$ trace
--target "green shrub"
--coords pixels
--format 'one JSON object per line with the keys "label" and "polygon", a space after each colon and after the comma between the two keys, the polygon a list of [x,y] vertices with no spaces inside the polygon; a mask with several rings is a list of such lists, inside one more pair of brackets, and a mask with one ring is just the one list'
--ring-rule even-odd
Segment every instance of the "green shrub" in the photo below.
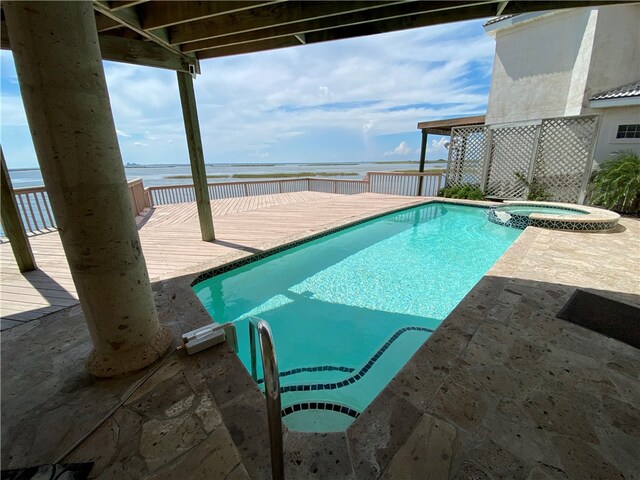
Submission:
{"label": "green shrub", "polygon": [[603,163],[600,168],[592,177],[590,190],[591,204],[600,206],[623,213],[640,213],[640,156],[630,151],[622,151],[616,153],[614,158]]}
{"label": "green shrub", "polygon": [[464,185],[462,186],[453,186],[444,188],[440,190],[439,195],[446,198],[462,199],[477,200],[485,200],[485,195],[479,187],[471,185]]}
{"label": "green shrub", "polygon": [[515,175],[518,180],[528,188],[527,201],[547,201],[553,198],[552,194],[548,192],[545,186],[543,185],[534,177],[530,183],[524,174],[520,172],[516,172]]}

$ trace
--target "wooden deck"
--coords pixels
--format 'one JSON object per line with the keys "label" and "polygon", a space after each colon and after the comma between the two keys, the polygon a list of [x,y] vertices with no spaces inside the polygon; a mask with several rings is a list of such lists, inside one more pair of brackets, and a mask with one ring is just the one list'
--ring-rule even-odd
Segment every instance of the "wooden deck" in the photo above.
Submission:
{"label": "wooden deck", "polygon": [[[140,223],[139,234],[151,279],[166,278],[182,270],[229,255],[239,250],[254,251],[264,245],[291,236],[319,230],[337,222],[347,222],[352,218],[410,205],[425,199],[375,194],[341,195],[305,191],[300,192],[215,200],[211,202],[217,241],[205,243],[201,240],[195,203],[156,206]],[[30,241],[40,270],[23,274],[19,273],[9,243],[0,243],[0,304],[1,326],[3,330],[79,303],[58,233],[54,232],[31,237]]]}

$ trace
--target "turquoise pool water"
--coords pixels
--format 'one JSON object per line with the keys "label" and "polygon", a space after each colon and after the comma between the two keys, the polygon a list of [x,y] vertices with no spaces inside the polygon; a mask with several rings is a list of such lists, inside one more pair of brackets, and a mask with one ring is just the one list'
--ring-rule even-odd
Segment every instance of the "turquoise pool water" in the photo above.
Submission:
{"label": "turquoise pool water", "polygon": [[587,215],[588,212],[576,210],[559,208],[555,208],[543,206],[519,205],[509,205],[505,206],[497,207],[496,210],[514,214],[527,216],[534,213],[552,214],[559,215]]}
{"label": "turquoise pool water", "polygon": [[281,379],[284,421],[290,429],[315,432],[344,430],[367,406],[518,236],[522,231],[487,222],[484,209],[446,204],[430,204],[382,217],[304,244],[205,280],[195,285],[194,290],[213,318],[220,323],[231,321],[236,322],[239,344],[239,358],[250,371],[248,317],[256,316],[268,321],[272,329]]}

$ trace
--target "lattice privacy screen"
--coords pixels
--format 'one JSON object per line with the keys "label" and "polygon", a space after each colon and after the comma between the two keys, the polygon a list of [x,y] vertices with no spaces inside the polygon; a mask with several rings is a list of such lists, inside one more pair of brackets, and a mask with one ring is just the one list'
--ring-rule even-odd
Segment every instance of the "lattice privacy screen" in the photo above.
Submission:
{"label": "lattice privacy screen", "polygon": [[563,117],[544,119],[536,124],[515,124],[496,127],[480,126],[452,128],[449,159],[446,177],[446,187],[469,184],[482,187],[487,196],[505,199],[525,199],[529,190],[524,182],[519,181],[516,174],[522,174],[530,184],[534,180],[553,196],[551,200],[565,202],[581,202],[584,196],[589,173],[591,169],[593,150],[596,139],[598,116]]}
{"label": "lattice privacy screen", "polygon": [[469,127],[460,127],[452,129],[451,140],[449,147],[449,154],[446,175],[446,186],[456,186],[469,184],[479,186],[481,183],[486,147],[486,132],[488,127],[484,126],[473,126]]}
{"label": "lattice privacy screen", "polygon": [[582,199],[592,164],[593,147],[596,139],[597,116],[585,116],[548,119],[542,121],[539,142],[533,175],[544,187],[553,194],[553,200],[564,202],[578,202]]}

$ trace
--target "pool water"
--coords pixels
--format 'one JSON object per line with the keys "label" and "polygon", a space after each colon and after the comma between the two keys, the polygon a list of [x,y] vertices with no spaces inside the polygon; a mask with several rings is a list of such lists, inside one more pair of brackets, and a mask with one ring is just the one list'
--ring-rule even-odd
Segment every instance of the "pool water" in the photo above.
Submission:
{"label": "pool water", "polygon": [[[447,204],[429,204],[372,220],[273,255],[197,283],[193,289],[216,322],[236,322],[240,360],[250,372],[250,355],[248,335],[248,317],[255,316],[266,320],[272,329],[280,374],[284,422],[292,430],[317,432],[342,431],[363,411],[494,263],[516,239],[522,231],[487,222],[485,209]],[[261,388],[262,370],[258,364],[258,377]]]}
{"label": "pool water", "polygon": [[507,206],[496,207],[496,210],[518,215],[522,215],[527,216],[534,213],[562,215],[587,215],[588,212],[577,210],[542,206],[520,205],[509,205]]}

